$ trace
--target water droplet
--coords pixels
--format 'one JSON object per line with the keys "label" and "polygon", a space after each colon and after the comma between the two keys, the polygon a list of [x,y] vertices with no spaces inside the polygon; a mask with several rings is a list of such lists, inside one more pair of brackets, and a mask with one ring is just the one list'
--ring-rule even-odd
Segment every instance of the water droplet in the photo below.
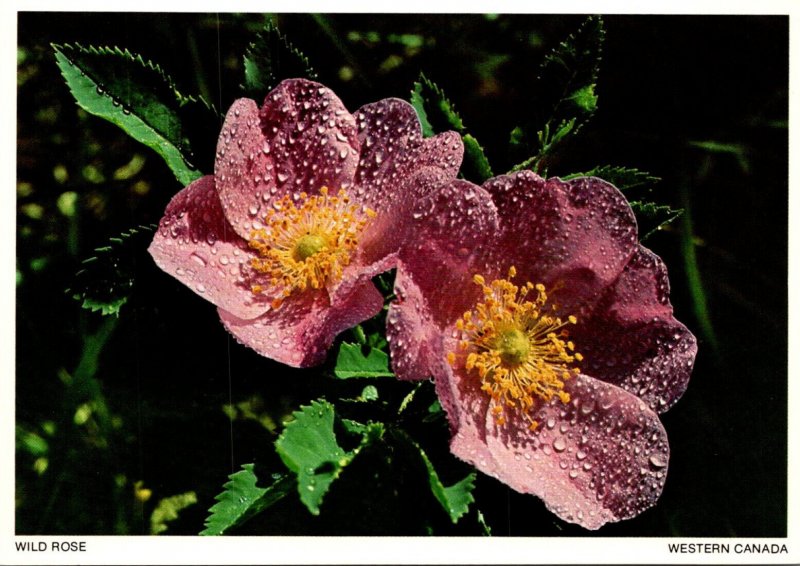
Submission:
{"label": "water droplet", "polygon": [[557,437],[553,442],[553,448],[558,452],[563,452],[566,448],[566,443],[564,439],[560,437]]}
{"label": "water droplet", "polygon": [[201,255],[196,252],[193,252],[190,256],[193,261],[202,267],[205,267],[207,262],[205,258]]}
{"label": "water droplet", "polygon": [[198,283],[196,287],[196,290],[200,293],[205,293],[206,289],[206,288],[202,283]]}
{"label": "water droplet", "polygon": [[570,470],[569,475],[570,478],[575,479],[578,475],[578,471],[573,469],[574,470]]}
{"label": "water droplet", "polygon": [[662,455],[658,454],[654,454],[650,456],[649,461],[650,465],[655,468],[661,468],[666,467],[667,463],[665,459]]}

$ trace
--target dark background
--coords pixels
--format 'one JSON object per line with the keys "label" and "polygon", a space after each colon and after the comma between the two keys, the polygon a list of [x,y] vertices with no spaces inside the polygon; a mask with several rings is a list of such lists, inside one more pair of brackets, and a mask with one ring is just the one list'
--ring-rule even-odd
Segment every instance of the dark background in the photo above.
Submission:
{"label": "dark background", "polygon": [[[272,447],[282,420],[297,406],[324,393],[340,395],[349,385],[333,384],[316,370],[291,370],[260,357],[229,339],[211,306],[155,267],[141,244],[135,255],[135,292],[117,318],[87,312],[65,293],[84,258],[129,226],[158,222],[168,200],[181,188],[159,157],[112,125],[78,110],[56,66],[50,42],[119,45],[160,64],[184,94],[201,94],[223,112],[240,92],[243,51],[268,17],[259,15],[20,13],[18,30],[16,524],[17,534],[146,534],[158,500],[193,490],[198,500],[170,524],[166,534],[196,534],[228,475],[249,461],[268,473],[282,470]],[[698,336],[700,348],[692,380],[683,399],[662,417],[673,452],[665,490],[656,507],[633,519],[590,533],[556,519],[535,497],[516,494],[491,478],[479,476],[475,503],[495,535],[698,536],[776,537],[786,535],[787,377],[788,17],[610,16],[604,18],[607,33],[598,85],[599,109],[579,137],[555,156],[548,173],[561,176],[603,164],[633,166],[662,178],[650,197],[689,213],[645,242],[668,264],[676,313]],[[578,28],[584,16],[482,15],[273,15],[282,32],[309,57],[322,82],[333,88],[350,109],[386,96],[407,98],[420,69],[443,88],[500,173],[513,165],[504,150],[519,113],[530,109],[538,67],[546,53]],[[287,499],[242,531],[256,534],[480,534],[474,510],[453,527],[412,472],[402,468],[402,456],[385,447],[360,457],[328,494],[321,515],[313,519],[301,505]],[[443,425],[415,431],[448,483],[464,476],[468,469],[448,455]],[[382,396],[403,395],[399,384],[384,384]],[[222,410],[227,403],[235,405],[233,421]]]}

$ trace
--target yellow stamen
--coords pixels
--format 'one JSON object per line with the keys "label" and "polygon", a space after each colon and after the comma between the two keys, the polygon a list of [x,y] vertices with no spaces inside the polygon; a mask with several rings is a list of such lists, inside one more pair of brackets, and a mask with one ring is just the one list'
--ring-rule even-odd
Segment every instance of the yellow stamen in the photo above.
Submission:
{"label": "yellow stamen", "polygon": [[258,255],[249,262],[257,282],[251,286],[252,293],[257,294],[264,292],[264,283],[278,289],[277,295],[272,301],[273,308],[279,308],[285,298],[296,292],[302,292],[308,289],[320,289],[327,283],[340,277],[351,260],[361,234],[369,219],[375,216],[375,212],[352,203],[344,190],[340,190],[337,195],[329,195],[328,187],[321,187],[319,195],[310,196],[301,192],[296,199],[288,195],[273,203],[272,208],[262,216],[264,228],[253,229],[248,245]]}
{"label": "yellow stamen", "polygon": [[537,403],[548,402],[556,397],[564,404],[569,403],[571,397],[564,390],[565,381],[578,373],[575,363],[583,360],[583,355],[574,351],[575,345],[567,339],[569,334],[565,326],[577,323],[577,317],[570,315],[563,319],[555,314],[557,307],[549,305],[545,285],[528,283],[519,287],[510,281],[516,276],[516,268],[512,266],[508,271],[509,279],[497,279],[488,284],[480,274],[473,277],[474,282],[482,288],[483,299],[457,321],[456,328],[460,332],[459,351],[447,354],[452,366],[462,365],[468,374],[474,372],[481,381],[481,389],[493,400],[492,413],[498,426],[507,422],[507,409],[515,412],[527,421],[529,430],[535,430],[538,424],[530,415]]}

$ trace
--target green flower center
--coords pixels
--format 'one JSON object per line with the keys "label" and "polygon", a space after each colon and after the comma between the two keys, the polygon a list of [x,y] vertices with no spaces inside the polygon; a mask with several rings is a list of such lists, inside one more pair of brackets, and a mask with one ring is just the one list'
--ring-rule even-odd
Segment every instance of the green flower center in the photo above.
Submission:
{"label": "green flower center", "polygon": [[517,365],[523,362],[527,358],[531,348],[529,338],[523,332],[518,329],[511,329],[499,333],[496,347],[503,362],[509,365]]}
{"label": "green flower center", "polygon": [[315,234],[306,234],[298,239],[293,250],[292,256],[295,261],[304,261],[326,248],[326,241],[322,236]]}

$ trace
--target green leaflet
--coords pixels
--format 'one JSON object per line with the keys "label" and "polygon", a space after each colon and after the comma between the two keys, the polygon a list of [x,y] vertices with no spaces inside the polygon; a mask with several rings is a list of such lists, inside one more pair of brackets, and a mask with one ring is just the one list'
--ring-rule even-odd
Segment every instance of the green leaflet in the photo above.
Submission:
{"label": "green leaflet", "polygon": [[78,105],[88,112],[116,124],[134,139],[156,151],[165,161],[179,182],[185,185],[203,175],[191,164],[195,161],[192,145],[182,120],[183,114],[207,115],[216,126],[215,112],[203,101],[181,95],[161,68],[137,55],[115,47],[84,47],[80,45],[53,45],[57,64]]}
{"label": "green leaflet", "polygon": [[263,30],[257,34],[255,41],[249,44],[244,56],[245,79],[242,88],[249,97],[259,101],[283,79],[298,77],[313,79],[317,76],[305,55],[293,46],[280,32],[272,22],[268,22]]}
{"label": "green leaflet", "polygon": [[530,105],[531,111],[523,126],[515,128],[510,135],[510,151],[518,159],[529,156],[517,165],[511,168],[510,173],[529,168],[541,173],[545,172],[545,158],[552,153],[561,142],[576,134],[595,112],[598,98],[595,91],[605,33],[602,20],[598,15],[587,18],[578,30],[555,48],[542,63]]}
{"label": "green leaflet", "polygon": [[389,359],[386,353],[376,348],[343,342],[340,347],[334,370],[335,376],[341,379],[346,379],[359,377],[363,378],[390,377],[394,375],[389,368]]}
{"label": "green leaflet", "polygon": [[118,315],[120,309],[126,302],[134,284],[134,255],[151,239],[156,226],[151,224],[130,229],[109,240],[108,245],[94,250],[95,255],[83,261],[81,270],[76,273],[72,286],[65,291],[75,299],[81,301],[82,307],[94,312],[99,311],[104,315],[114,314]]}
{"label": "green leaflet", "polygon": [[422,461],[427,471],[429,484],[433,495],[448,514],[454,525],[468,511],[469,505],[475,501],[472,493],[476,476],[474,472],[469,474],[462,480],[446,488],[441,481],[431,462],[421,447],[406,433],[398,429],[394,435],[410,448]]}
{"label": "green leaflet", "polygon": [[422,127],[423,137],[432,137],[435,133],[450,130],[455,130],[461,135],[465,148],[465,153],[461,171],[464,178],[479,184],[493,176],[490,164],[483,149],[476,139],[468,132],[460,116],[444,93],[436,84],[421,73],[418,80],[414,84],[414,88],[411,94],[410,101],[417,113]]}
{"label": "green leaflet", "polygon": [[323,400],[317,400],[293,413],[294,420],[288,423],[275,445],[278,453],[284,463],[297,477],[297,488],[301,500],[312,514],[319,515],[320,505],[331,484],[361,450],[383,434],[383,424],[377,423],[364,425],[353,421],[343,421],[344,429],[349,433],[361,435],[361,442],[354,450],[347,451],[339,445],[334,430],[335,413],[333,405]]}
{"label": "green leaflet", "polygon": [[186,493],[164,498],[160,500],[150,517],[151,529],[151,534],[160,534],[168,529],[167,523],[173,521],[178,518],[180,511],[196,503],[197,499],[195,492],[188,492]]}
{"label": "green leaflet", "polygon": [[652,185],[660,181],[661,179],[646,172],[637,169],[620,166],[603,165],[595,167],[588,171],[584,172],[567,175],[562,177],[563,180],[569,180],[578,177],[591,176],[600,178],[614,185],[619,189],[624,192],[637,188]]}
{"label": "green leaflet", "polygon": [[667,205],[659,205],[653,202],[633,201],[630,204],[636,217],[639,231],[639,240],[643,241],[656,232],[679,217],[683,213],[683,209],[673,209]]}
{"label": "green leaflet", "polygon": [[205,523],[205,528],[199,535],[221,535],[242,524],[255,515],[269,507],[281,499],[293,489],[295,479],[290,475],[282,475],[275,479],[272,484],[265,488],[257,487],[258,479],[254,472],[254,464],[244,464],[242,470],[231,475],[228,482],[224,486],[224,491],[215,498],[218,502],[209,510],[210,514]]}

